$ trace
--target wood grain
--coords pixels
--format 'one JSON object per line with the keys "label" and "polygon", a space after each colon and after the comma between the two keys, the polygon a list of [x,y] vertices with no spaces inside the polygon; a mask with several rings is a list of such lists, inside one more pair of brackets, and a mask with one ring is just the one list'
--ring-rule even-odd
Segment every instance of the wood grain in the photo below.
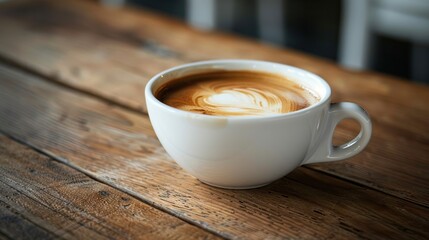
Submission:
{"label": "wood grain", "polygon": [[0,135],[0,232],[11,239],[218,239],[216,236],[148,205],[127,194],[94,180],[75,170]]}
{"label": "wood grain", "polygon": [[[50,79],[132,109],[145,112],[144,87],[149,77],[166,68],[190,61],[214,58],[249,58],[273,61],[297,66],[314,72],[325,78],[332,85],[334,101],[353,101],[363,106],[371,115],[374,126],[374,134],[369,146],[362,154],[346,161],[308,166],[313,169],[331,174],[425,206],[429,206],[429,196],[427,185],[429,178],[429,165],[427,159],[429,152],[429,87],[413,85],[388,76],[367,72],[353,72],[342,69],[331,62],[288,50],[284,50],[224,34],[209,32],[198,32],[177,21],[142,10],[104,8],[87,2],[72,1],[29,1],[8,4],[0,8],[0,55],[5,60],[15,63]],[[343,141],[352,137],[355,132],[352,125],[339,126],[335,141]]]}
{"label": "wood grain", "polygon": [[56,86],[25,73],[1,65],[0,72],[0,130],[100,180],[128,192],[149,203],[168,212],[227,238],[262,239],[273,238],[332,238],[357,239],[365,238],[374,239],[385,238],[394,239],[405,238],[426,239],[429,235],[429,209],[418,205],[305,168],[299,168],[291,174],[267,187],[247,191],[218,189],[202,184],[179,168],[166,154],[156,138],[147,117],[118,107],[107,104],[78,92],[73,92],[60,86]]}

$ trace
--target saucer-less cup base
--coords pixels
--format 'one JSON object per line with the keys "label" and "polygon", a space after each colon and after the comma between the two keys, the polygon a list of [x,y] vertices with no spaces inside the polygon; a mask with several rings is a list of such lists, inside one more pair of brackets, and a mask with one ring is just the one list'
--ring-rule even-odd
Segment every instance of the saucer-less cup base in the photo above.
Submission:
{"label": "saucer-less cup base", "polygon": [[[353,156],[362,151],[369,141],[371,134],[371,122],[366,112],[356,104],[347,102],[331,104],[330,100],[331,92],[329,85],[321,78],[309,72],[290,66],[269,62],[246,60],[215,60],[187,64],[167,70],[153,77],[146,86],[146,100],[149,116],[153,127],[161,143],[170,156],[184,169],[203,182],[218,187],[236,189],[242,189],[259,187],[270,183],[284,176],[302,164],[333,161],[345,159]],[[318,94],[321,98],[319,102],[305,109],[285,114],[270,116],[248,116],[232,117],[210,116],[183,111],[167,106],[156,99],[153,94],[158,87],[173,79],[198,72],[210,71],[215,69],[263,71],[283,75]],[[355,119],[361,126],[361,131],[353,140],[340,146],[334,147],[332,143],[333,132],[337,124],[345,118]]]}
{"label": "saucer-less cup base", "polygon": [[269,182],[261,184],[254,185],[236,186],[227,186],[219,185],[203,181],[204,180],[197,179],[201,182],[210,186],[221,188],[230,189],[234,189],[238,190],[245,189],[251,189],[263,187],[273,182]]}

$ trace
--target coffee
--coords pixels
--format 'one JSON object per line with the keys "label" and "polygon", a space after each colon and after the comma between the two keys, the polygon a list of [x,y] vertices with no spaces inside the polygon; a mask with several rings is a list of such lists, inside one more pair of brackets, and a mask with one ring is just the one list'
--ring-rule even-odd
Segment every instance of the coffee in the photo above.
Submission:
{"label": "coffee", "polygon": [[286,113],[296,111],[307,107],[319,101],[320,98],[315,94],[297,83],[282,76],[270,73],[254,71],[236,71],[218,70],[199,73],[178,78],[172,80],[158,88],[155,93],[155,97],[162,102],[172,107],[183,110],[201,114],[221,116],[272,115]]}
{"label": "coffee", "polygon": [[[154,76],[145,86],[145,98],[150,121],[159,140],[169,155],[184,169],[203,182],[216,187],[242,189],[260,187],[278,179],[304,164],[335,161],[352,157],[364,149],[370,139],[372,127],[367,113],[355,103],[345,102],[331,104],[331,90],[328,84],[320,77],[304,70],[294,67],[276,63],[251,60],[243,60],[225,59],[196,62],[168,69]],[[362,130],[354,139],[340,147],[333,147],[332,136],[338,123],[347,117],[359,122]],[[186,112],[177,109],[192,111]]]}

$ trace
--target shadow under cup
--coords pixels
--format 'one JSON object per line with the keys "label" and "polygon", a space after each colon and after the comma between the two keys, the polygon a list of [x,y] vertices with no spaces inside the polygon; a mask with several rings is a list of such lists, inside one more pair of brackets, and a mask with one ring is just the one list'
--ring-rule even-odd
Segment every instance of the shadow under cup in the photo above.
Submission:
{"label": "shadow under cup", "polygon": [[[299,166],[307,163],[331,161],[348,158],[360,152],[368,143],[371,132],[371,126],[369,118],[365,111],[356,104],[350,103],[330,104],[331,91],[329,85],[321,78],[307,71],[293,67],[276,63],[248,60],[215,60],[187,64],[169,69],[153,77],[146,86],[146,102],[151,123],[161,143],[169,155],[185,170],[203,182],[218,187],[238,189],[259,187],[281,178]],[[216,116],[206,115],[180,110],[169,106],[159,101],[154,95],[158,88],[172,80],[186,76],[216,70],[246,70],[264,72],[284,76],[289,80],[296,82],[300,85],[318,95],[320,100],[316,103],[297,111],[277,115],[259,116]],[[344,118],[354,118],[360,123],[362,128],[360,134],[354,139],[346,144],[334,149],[332,145],[332,137],[336,124]]]}

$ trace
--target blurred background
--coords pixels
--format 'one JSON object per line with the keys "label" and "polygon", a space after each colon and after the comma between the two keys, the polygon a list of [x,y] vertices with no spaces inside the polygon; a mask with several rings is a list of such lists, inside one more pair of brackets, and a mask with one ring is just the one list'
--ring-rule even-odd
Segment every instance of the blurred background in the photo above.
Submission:
{"label": "blurred background", "polygon": [[373,70],[408,79],[415,82],[429,84],[429,0],[328,0],[322,1],[306,0],[158,0],[100,0],[104,4],[116,7],[127,5],[154,10],[182,20],[197,28],[204,30],[213,30],[229,32],[256,39],[274,45],[286,47],[333,60],[345,67],[358,70]]}

